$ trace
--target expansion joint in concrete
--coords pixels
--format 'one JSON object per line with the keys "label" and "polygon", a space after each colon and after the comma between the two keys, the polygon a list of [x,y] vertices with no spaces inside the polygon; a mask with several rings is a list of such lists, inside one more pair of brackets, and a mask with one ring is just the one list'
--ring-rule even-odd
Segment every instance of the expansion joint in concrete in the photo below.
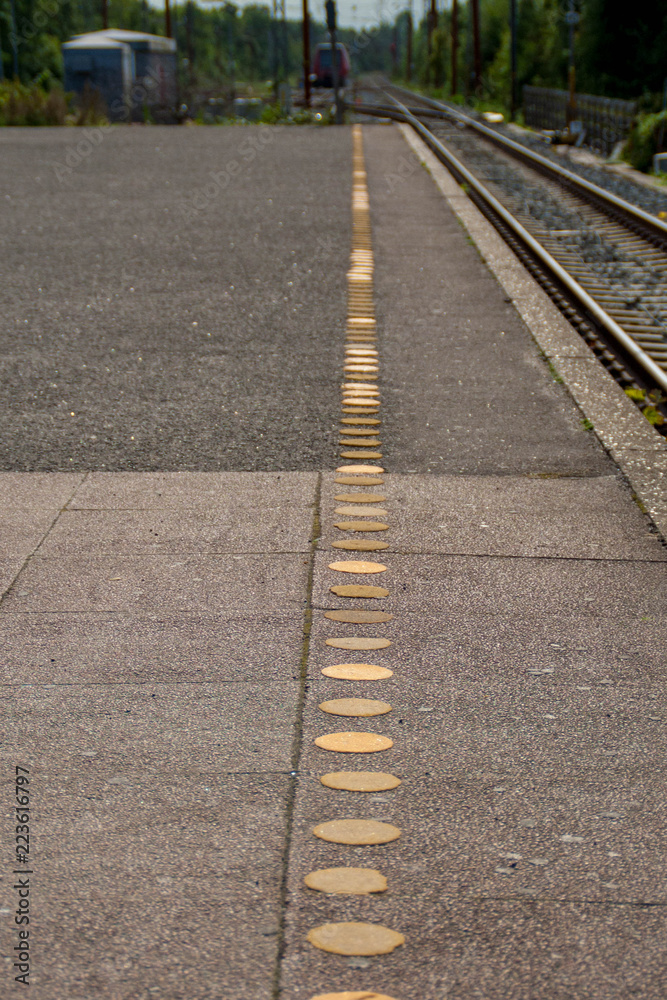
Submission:
{"label": "expansion joint in concrete", "polygon": [[56,511],[52,519],[45,530],[32,549],[25,558],[8,584],[0,593],[0,606],[1,606],[8,592],[11,590],[19,576],[34,557],[62,514],[67,508],[69,504],[73,499],[81,485],[85,482],[89,475],[86,471],[81,480],[77,482],[72,492],[63,506]]}
{"label": "expansion joint in concrete", "polygon": [[279,1000],[281,992],[281,969],[286,945],[285,936],[285,926],[287,899],[287,883],[292,841],[294,810],[303,734],[303,720],[307,687],[308,663],[313,615],[312,599],[314,578],[315,558],[321,531],[321,510],[322,472],[317,477],[313,507],[313,517],[309,552],[303,627],[299,673],[299,689],[296,709],[291,757],[290,779],[287,792],[285,807],[285,834],[281,868],[278,901],[278,926],[277,945],[271,995],[272,1000]]}

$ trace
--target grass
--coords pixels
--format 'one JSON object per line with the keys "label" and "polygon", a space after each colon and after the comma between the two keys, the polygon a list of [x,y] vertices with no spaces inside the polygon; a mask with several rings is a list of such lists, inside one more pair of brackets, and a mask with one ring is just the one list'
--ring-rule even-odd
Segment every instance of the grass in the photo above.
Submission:
{"label": "grass", "polygon": [[26,85],[16,81],[7,81],[0,84],[0,126],[61,126],[66,124],[68,108],[66,96],[60,87],[46,88],[37,83]]}

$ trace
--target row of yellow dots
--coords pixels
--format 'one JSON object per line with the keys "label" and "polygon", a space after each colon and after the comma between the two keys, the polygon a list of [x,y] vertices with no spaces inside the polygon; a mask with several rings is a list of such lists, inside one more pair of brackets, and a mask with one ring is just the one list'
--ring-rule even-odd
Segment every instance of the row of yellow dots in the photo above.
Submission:
{"label": "row of yellow dots", "polygon": [[[373,293],[373,262],[369,202],[360,126],[353,126],[352,250],[348,282],[348,308],[340,437],[341,457],[358,463],[337,467],[335,483],[363,489],[383,484],[384,467],[367,463],[381,460],[377,335]],[[347,518],[334,524],[345,536],[332,545],[351,552],[373,552],[389,547],[386,542],[377,540],[389,526],[380,519],[387,513],[383,506],[385,495],[358,491],[336,494],[336,514]],[[308,942],[323,951],[346,956],[385,955],[404,943],[404,935],[381,924],[351,921],[323,924],[309,931]],[[343,867],[313,871],[304,878],[308,888],[325,893],[361,895],[386,891],[388,879],[379,871],[371,868]],[[313,835],[329,842],[354,846],[385,844],[400,838],[400,828],[371,819],[337,819],[316,825]],[[371,754],[391,748],[394,741],[376,732],[330,732],[314,740],[321,750],[338,753]],[[327,788],[364,793],[392,790],[402,782],[394,774],[378,771],[339,771],[321,776],[321,781]],[[391,711],[391,704],[373,699],[347,697],[324,702],[318,707],[329,715],[356,718],[378,717]],[[354,682],[391,678],[393,671],[373,663],[339,663],[324,668],[323,675]],[[383,611],[343,609],[325,612],[326,619],[365,626],[390,620],[393,616]],[[330,563],[329,570],[365,579],[387,571],[383,563],[351,559]],[[388,589],[365,582],[332,586],[330,591],[340,597],[375,600],[388,596]],[[378,650],[392,645],[386,637],[350,637],[324,640],[329,647],[353,651]],[[311,1000],[393,1000],[385,994],[367,990],[319,994]]]}

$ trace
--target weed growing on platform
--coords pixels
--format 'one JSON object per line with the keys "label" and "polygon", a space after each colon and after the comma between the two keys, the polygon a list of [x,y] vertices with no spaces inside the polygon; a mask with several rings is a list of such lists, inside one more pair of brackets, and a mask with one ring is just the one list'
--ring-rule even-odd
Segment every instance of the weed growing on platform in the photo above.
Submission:
{"label": "weed growing on platform", "polygon": [[626,394],[634,401],[638,404],[643,414],[649,422],[654,426],[662,426],[665,422],[665,418],[658,408],[667,398],[658,390],[647,392],[643,389],[630,387],[625,389]]}

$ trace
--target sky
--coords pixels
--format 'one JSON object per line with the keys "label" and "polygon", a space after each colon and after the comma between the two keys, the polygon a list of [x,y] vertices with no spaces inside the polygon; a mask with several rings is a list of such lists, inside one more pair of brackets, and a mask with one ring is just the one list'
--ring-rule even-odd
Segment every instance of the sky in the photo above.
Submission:
{"label": "sky", "polygon": [[[412,5],[413,14],[421,19],[425,0],[337,0],[338,24],[342,27],[367,28],[378,24],[382,21],[392,22],[401,11],[406,10]],[[286,18],[293,20],[300,20],[302,16],[302,0],[286,0]],[[324,23],[325,17],[324,0],[309,0],[310,17]],[[253,3],[271,7],[273,0],[233,0],[239,8]],[[200,6],[206,7],[216,5],[206,0],[196,0]],[[150,0],[152,6],[163,7],[161,0]],[[438,8],[442,7],[442,0],[439,1]]]}

